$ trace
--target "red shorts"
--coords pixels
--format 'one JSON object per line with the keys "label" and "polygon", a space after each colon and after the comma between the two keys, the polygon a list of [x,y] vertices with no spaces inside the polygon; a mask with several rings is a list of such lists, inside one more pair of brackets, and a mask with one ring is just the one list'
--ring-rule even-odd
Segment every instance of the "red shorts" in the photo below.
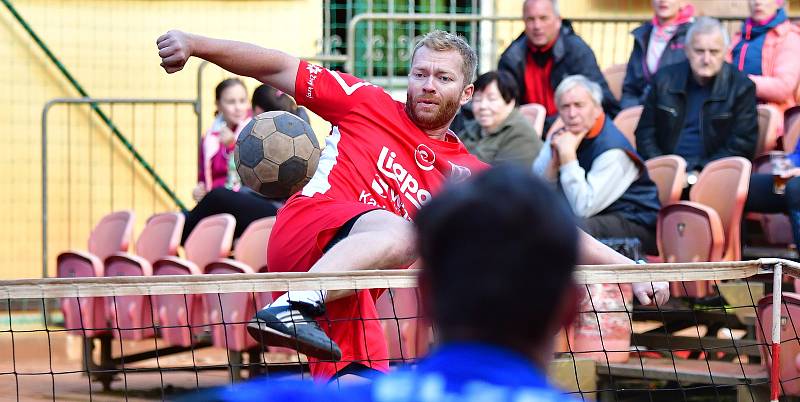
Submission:
{"label": "red shorts", "polygon": [[[307,272],[322,255],[325,247],[333,238],[341,227],[354,217],[379,208],[358,202],[334,200],[320,193],[308,198],[298,194],[288,200],[285,206],[279,210],[270,238],[267,254],[267,263],[270,272]],[[341,349],[343,358],[338,362],[327,362],[309,358],[312,375],[316,378],[326,380],[353,361],[380,371],[388,372],[388,350],[374,302],[383,290],[363,290],[354,295],[326,303],[326,316],[318,320],[322,328]]]}

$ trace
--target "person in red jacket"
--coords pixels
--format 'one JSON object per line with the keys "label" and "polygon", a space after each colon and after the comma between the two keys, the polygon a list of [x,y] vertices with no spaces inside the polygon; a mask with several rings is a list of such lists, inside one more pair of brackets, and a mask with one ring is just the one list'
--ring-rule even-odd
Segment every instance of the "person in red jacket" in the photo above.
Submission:
{"label": "person in red jacket", "polygon": [[750,15],[743,24],[742,29],[734,38],[729,56],[730,62],[749,77],[756,84],[756,95],[760,103],[773,104],[783,111],[797,104],[796,94],[800,80],[800,28],[790,21],[783,6],[784,0],[749,0]]}

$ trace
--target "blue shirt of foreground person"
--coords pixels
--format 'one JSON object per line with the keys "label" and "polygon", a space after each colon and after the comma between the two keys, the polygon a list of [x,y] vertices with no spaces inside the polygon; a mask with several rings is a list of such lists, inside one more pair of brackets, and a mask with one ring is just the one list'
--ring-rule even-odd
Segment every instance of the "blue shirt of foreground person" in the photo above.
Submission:
{"label": "blue shirt of foreground person", "polygon": [[572,213],[560,198],[541,180],[511,166],[501,166],[489,170],[458,184],[451,184],[420,211],[416,219],[417,243],[422,263],[419,284],[426,312],[436,327],[441,344],[414,368],[405,368],[381,377],[370,383],[337,386],[295,381],[258,380],[212,391],[188,400],[241,401],[257,400],[266,401],[499,401],[522,402],[567,400],[572,398],[547,384],[543,371],[553,355],[553,339],[558,330],[576,316],[578,293],[572,274],[578,257],[578,234]]}

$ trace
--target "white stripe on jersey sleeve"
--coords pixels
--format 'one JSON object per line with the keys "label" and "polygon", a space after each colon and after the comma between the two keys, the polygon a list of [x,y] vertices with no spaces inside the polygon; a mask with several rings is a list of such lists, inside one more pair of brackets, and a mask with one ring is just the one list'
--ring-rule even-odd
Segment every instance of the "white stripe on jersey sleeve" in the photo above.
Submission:
{"label": "white stripe on jersey sleeve", "polygon": [[317,193],[324,194],[332,187],[329,181],[329,176],[336,163],[338,156],[338,146],[341,136],[337,126],[333,126],[331,133],[326,139],[326,145],[322,151],[317,168],[309,183],[305,185],[302,191],[302,195],[310,197]]}

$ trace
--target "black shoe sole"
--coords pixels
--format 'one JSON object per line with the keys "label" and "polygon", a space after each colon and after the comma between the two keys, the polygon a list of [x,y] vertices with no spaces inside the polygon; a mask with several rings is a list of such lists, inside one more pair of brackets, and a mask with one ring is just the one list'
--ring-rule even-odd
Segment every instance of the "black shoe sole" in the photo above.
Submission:
{"label": "black shoe sole", "polygon": [[273,346],[284,347],[295,350],[307,356],[328,361],[337,361],[341,360],[341,352],[336,344],[332,342],[328,345],[322,346],[307,342],[299,338],[293,337],[270,327],[262,319],[254,318],[254,320],[247,324],[247,330],[251,337],[261,344],[269,346]]}

